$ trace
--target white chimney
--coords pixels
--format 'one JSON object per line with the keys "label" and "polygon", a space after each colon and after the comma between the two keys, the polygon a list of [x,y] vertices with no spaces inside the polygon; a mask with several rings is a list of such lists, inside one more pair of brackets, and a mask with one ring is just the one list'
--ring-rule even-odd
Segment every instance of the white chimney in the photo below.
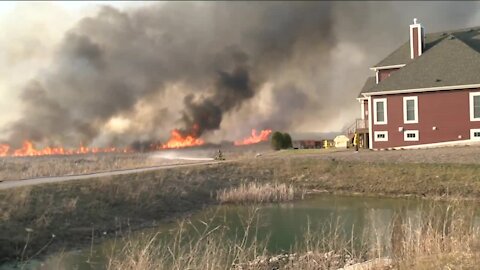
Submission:
{"label": "white chimney", "polygon": [[414,23],[410,25],[410,51],[411,59],[414,59],[422,54],[424,47],[424,29],[421,25],[421,24],[417,22],[417,18],[414,18],[413,22]]}

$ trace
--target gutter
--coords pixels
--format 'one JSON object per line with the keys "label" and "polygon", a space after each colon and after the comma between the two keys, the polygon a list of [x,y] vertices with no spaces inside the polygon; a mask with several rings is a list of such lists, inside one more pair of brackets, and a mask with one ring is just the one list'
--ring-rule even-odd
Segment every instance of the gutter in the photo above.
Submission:
{"label": "gutter", "polygon": [[466,85],[442,86],[438,87],[420,88],[409,89],[384,91],[370,92],[363,93],[361,94],[365,97],[376,95],[388,95],[395,94],[410,93],[425,92],[438,91],[455,90],[459,90],[476,88],[480,88],[480,84],[468,84]]}
{"label": "gutter", "polygon": [[400,68],[406,66],[406,64],[396,64],[398,65],[382,66],[376,67],[372,67],[369,69],[375,71],[380,70],[389,69],[396,68]]}

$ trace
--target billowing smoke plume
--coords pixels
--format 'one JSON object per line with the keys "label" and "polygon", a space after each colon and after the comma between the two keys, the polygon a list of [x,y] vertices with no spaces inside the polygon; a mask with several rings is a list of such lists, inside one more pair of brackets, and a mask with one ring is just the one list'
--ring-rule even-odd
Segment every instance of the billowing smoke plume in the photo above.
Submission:
{"label": "billowing smoke plume", "polygon": [[[347,117],[356,116],[350,111],[358,111],[354,99],[368,73],[368,68],[408,38],[408,28],[411,18],[402,13],[409,8],[389,3],[348,3],[332,2],[282,3],[208,3],[175,3],[157,4],[124,12],[111,7],[103,7],[96,16],[84,18],[72,29],[66,33],[49,67],[28,82],[21,95],[22,117],[6,128],[12,144],[27,139],[46,144],[130,143],[139,139],[146,140],[165,139],[171,129],[178,128],[182,133],[198,136],[209,136],[219,129],[224,130],[220,137],[235,135],[253,128],[293,129],[318,124],[317,130],[324,131],[321,127],[338,120],[339,108],[349,106]],[[430,14],[442,14],[441,10],[464,10],[469,15],[459,16],[457,25],[469,23],[475,9],[446,4],[441,7],[418,8],[418,17],[424,22]]]}
{"label": "billowing smoke plume", "polygon": [[214,91],[213,95],[199,102],[195,102],[193,94],[189,94],[184,98],[185,110],[183,116],[183,121],[188,129],[183,131],[186,134],[192,134],[198,137],[205,131],[218,129],[221,123],[223,113],[228,112],[236,108],[241,106],[244,101],[253,97],[255,93],[255,87],[248,68],[242,65],[234,67],[231,72],[225,71],[218,71],[216,82],[214,86]]}

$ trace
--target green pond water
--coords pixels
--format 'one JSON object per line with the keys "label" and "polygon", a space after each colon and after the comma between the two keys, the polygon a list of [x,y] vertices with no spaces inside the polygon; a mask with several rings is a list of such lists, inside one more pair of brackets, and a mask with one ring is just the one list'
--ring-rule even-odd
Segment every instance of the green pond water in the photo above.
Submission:
{"label": "green pond water", "polygon": [[[252,225],[254,233],[250,233],[250,241],[254,237],[259,243],[264,243],[268,252],[274,254],[292,251],[305,243],[304,237],[308,230],[313,236],[320,237],[335,234],[345,239],[352,239],[351,244],[355,246],[372,246],[380,244],[384,245],[387,252],[391,241],[392,229],[396,219],[406,221],[413,226],[419,226],[426,215],[445,215],[448,205],[445,203],[414,199],[387,198],[331,195],[326,194],[313,196],[304,200],[278,204],[266,204],[255,207],[249,206],[236,206],[228,205],[211,207],[195,214],[188,218],[189,222],[184,223],[185,234],[186,238],[198,236],[198,231],[209,230],[220,226],[223,233],[219,235],[227,240],[232,240],[243,236],[248,219],[253,220]],[[48,255],[40,260],[32,260],[27,265],[23,265],[23,269],[105,269],[109,257],[124,246],[124,237],[107,237],[102,240],[97,239],[90,247]],[[166,223],[156,227],[130,233],[126,238],[131,239],[148,239],[149,235],[159,232],[158,238],[167,241],[173,238],[178,231],[179,221]],[[0,270],[15,269],[20,269],[20,265],[11,263],[0,266]],[[480,226],[480,214],[477,209],[474,218],[470,221],[476,226]],[[476,204],[472,202],[470,204],[474,209]]]}

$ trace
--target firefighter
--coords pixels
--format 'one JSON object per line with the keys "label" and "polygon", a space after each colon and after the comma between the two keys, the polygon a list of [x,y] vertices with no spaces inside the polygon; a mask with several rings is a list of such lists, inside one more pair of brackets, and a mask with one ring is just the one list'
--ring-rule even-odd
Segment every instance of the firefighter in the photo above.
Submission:
{"label": "firefighter", "polygon": [[358,152],[359,148],[359,136],[357,132],[354,133],[353,144],[355,148],[355,152]]}
{"label": "firefighter", "polygon": [[222,153],[220,149],[218,149],[218,152],[216,157],[214,158],[217,160],[224,160],[223,154]]}

